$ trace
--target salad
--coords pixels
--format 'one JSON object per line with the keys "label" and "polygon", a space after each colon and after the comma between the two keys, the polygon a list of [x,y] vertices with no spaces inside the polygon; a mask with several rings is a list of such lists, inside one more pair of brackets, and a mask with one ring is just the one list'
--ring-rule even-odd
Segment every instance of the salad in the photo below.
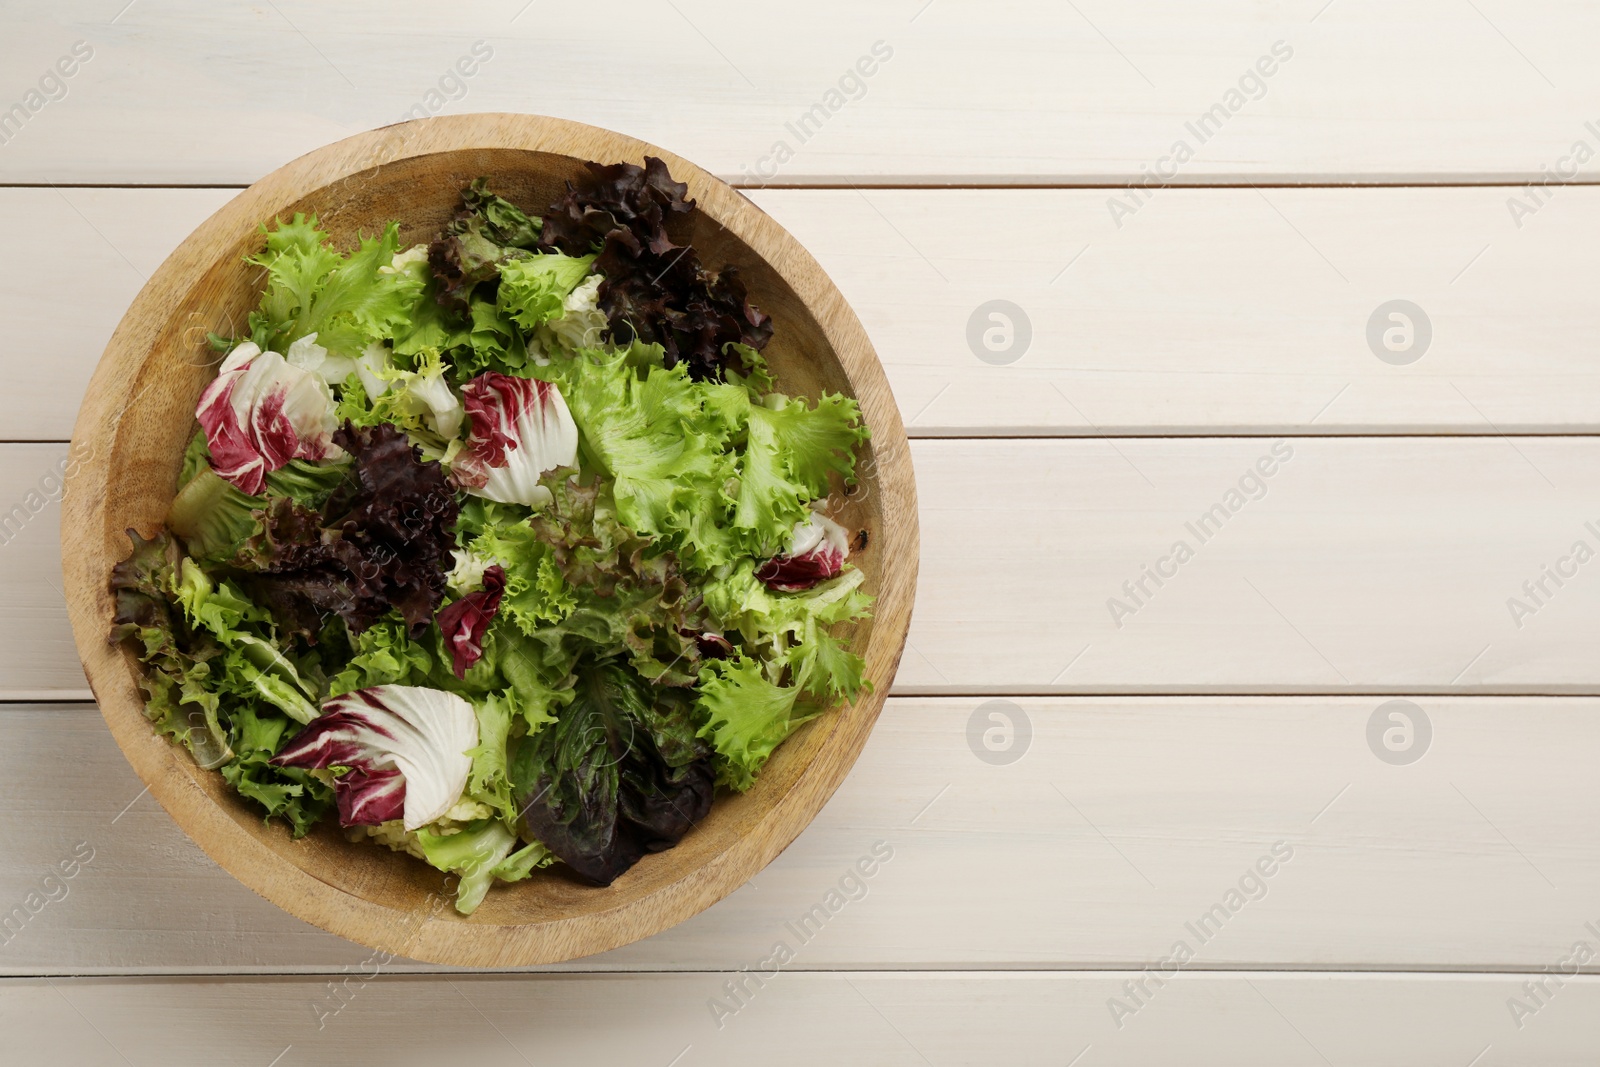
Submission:
{"label": "salad", "polygon": [[747,791],[775,748],[802,723],[857,695],[867,683],[847,637],[871,607],[861,572],[848,562],[852,535],[825,513],[825,501],[854,483],[856,451],[868,435],[854,399],[828,393],[811,400],[779,393],[762,352],[773,331],[732,266],[713,271],[668,232],[695,204],[658,158],[644,165],[592,163],[542,215],[530,214],[476,180],[463,191],[460,211],[431,244],[402,248],[398,223],[342,252],[311,216],[262,226],[264,290],[244,337],[212,337],[221,367],[201,397],[166,525],[147,540],[131,529],[132,553],[113,570],[116,640],[140,657],[150,722],[299,838],[323,820],[458,876],[456,910],[469,915],[496,881],[516,882],[557,861],[588,882],[606,886],[647,853],[670,848],[708,813],[718,790]]}

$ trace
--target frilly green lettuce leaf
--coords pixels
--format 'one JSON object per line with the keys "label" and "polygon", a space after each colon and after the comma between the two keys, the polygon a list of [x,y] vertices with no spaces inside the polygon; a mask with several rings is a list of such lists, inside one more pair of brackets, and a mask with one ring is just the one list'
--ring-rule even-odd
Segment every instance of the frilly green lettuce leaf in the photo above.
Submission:
{"label": "frilly green lettuce leaf", "polygon": [[576,602],[563,577],[552,546],[541,540],[533,528],[525,522],[490,526],[472,543],[472,553],[480,558],[500,563],[506,574],[506,587],[499,610],[527,634],[534,635],[543,625],[561,622],[576,606]]}
{"label": "frilly green lettuce leaf", "polygon": [[725,518],[733,469],[717,438],[705,432],[720,424],[704,408],[704,393],[688,375],[686,367],[650,369],[642,380],[624,356],[604,362],[577,360],[565,375],[562,390],[581,432],[584,452],[593,465],[611,478],[618,519],[633,532],[670,543],[685,560],[704,570],[732,561],[735,545]]}
{"label": "frilly green lettuce leaf", "polygon": [[215,583],[193,559],[184,558],[174,592],[190,626],[207,632],[226,650],[223,661],[229,684],[252,691],[297,722],[307,723],[318,716],[316,684],[302,677],[298,668],[278,647],[271,614],[246,597],[230,581]]}
{"label": "frilly green lettuce leaf", "polygon": [[394,354],[403,357],[415,356],[425,349],[445,350],[470,343],[470,329],[459,316],[444,309],[437,299],[438,289],[425,254],[420,257],[403,252],[390,266],[407,279],[406,291],[411,296],[405,317],[390,332]]}
{"label": "frilly green lettuce leaf", "polygon": [[569,256],[558,253],[549,253],[505,262],[501,267],[497,300],[499,308],[513,321],[525,330],[532,331],[543,323],[564,314],[564,301],[586,277],[594,256]]}
{"label": "frilly green lettuce leaf", "polygon": [[769,428],[787,470],[803,490],[808,499],[826,497],[830,490],[830,477],[836,473],[847,485],[854,484],[855,449],[869,437],[856,400],[841,395],[824,393],[814,406],[776,394],[769,394],[765,402],[751,408],[752,425],[759,421]]}
{"label": "frilly green lettuce leaf", "polygon": [[348,635],[350,655],[343,668],[330,678],[327,696],[331,697],[361,689],[390,684],[427,685],[440,659],[421,642],[410,640],[404,620],[392,614],[360,632]]}
{"label": "frilly green lettuce leaf", "polygon": [[[264,656],[262,646],[271,635],[261,612],[231,588],[217,590],[165,534],[147,541],[132,534],[133,552],[115,568],[112,583],[117,605],[112,639],[134,638],[148,668],[139,681],[147,696],[146,713],[157,730],[187,747],[201,766],[219,768],[241,793],[288,821],[299,837],[332,806],[332,790],[300,771],[274,768],[266,764],[292,723],[280,708],[283,704],[304,713],[312,680],[271,645],[273,656]],[[186,569],[192,572],[185,586],[177,575]]]}
{"label": "frilly green lettuce leaf", "polygon": [[288,224],[278,219],[275,230],[266,230],[267,249],[248,261],[267,270],[269,280],[258,309],[249,315],[250,336],[265,351],[285,351],[292,342],[316,333],[318,343],[332,353],[358,357],[370,342],[386,338],[407,324],[417,295],[413,277],[401,272],[385,272],[398,249],[398,223],[391,223],[378,238],[363,238],[348,257],[332,249],[316,218],[297,214]]}
{"label": "frilly green lettuce leaf", "polygon": [[703,589],[704,604],[723,633],[739,635],[742,647],[778,669],[787,664],[795,683],[823,700],[854,699],[863,685],[864,661],[845,648],[832,631],[838,626],[866,617],[873,599],[860,588],[865,576],[859,569],[848,566],[840,575],[802,592],[775,592],[755,577],[753,564],[746,560],[723,576],[707,582]]}
{"label": "frilly green lettuce leaf", "polygon": [[777,685],[768,679],[758,661],[742,655],[732,660],[708,661],[701,669],[697,710],[702,723],[698,736],[709,740],[716,751],[717,782],[739,791],[747,790],[774,749],[815,712],[797,714],[798,688]]}
{"label": "frilly green lettuce leaf", "polygon": [[333,805],[332,791],[324,782],[302,770],[271,766],[269,760],[282,746],[286,736],[292,733],[290,721],[280,716],[259,716],[247,706],[234,713],[232,724],[232,747],[236,757],[220,768],[223,777],[242,795],[260,804],[268,817],[279,816],[289,822],[295,837],[303,836]]}
{"label": "frilly green lettuce leaf", "polygon": [[469,795],[493,809],[497,816],[509,822],[515,820],[517,812],[511,796],[511,785],[507,778],[507,747],[514,716],[513,700],[508,695],[492,693],[474,704],[479,726],[479,744],[467,753],[472,762],[467,788]]}
{"label": "frilly green lettuce leaf", "polygon": [[508,314],[495,301],[474,295],[469,304],[466,347],[456,349],[453,358],[457,380],[464,382],[486,371],[514,374],[522,372],[529,365],[529,355],[525,338]]}

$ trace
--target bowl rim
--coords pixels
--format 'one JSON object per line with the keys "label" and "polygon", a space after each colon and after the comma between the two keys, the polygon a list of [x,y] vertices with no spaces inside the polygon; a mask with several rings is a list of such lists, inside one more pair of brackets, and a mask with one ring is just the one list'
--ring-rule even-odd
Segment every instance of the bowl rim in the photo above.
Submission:
{"label": "bowl rim", "polygon": [[[703,910],[753,877],[805,829],[855,763],[882,706],[906,641],[916,583],[919,541],[914,480],[905,431],[885,374],[860,322],[832,281],[798,241],[741,193],[693,163],[638,139],[568,120],[523,114],[483,113],[414,120],[367,131],[316,149],[271,172],[218,209],[173,251],[142,288],[115,330],[95,370],[77,418],[62,504],[63,579],[74,638],[91,690],[119,747],[156,800],[210,857],[253,891],[301,920],[389,955],[445,965],[505,967],[554,963],[615,948],[655,934]],[[157,342],[169,313],[216,262],[216,253],[289,205],[341,181],[411,157],[484,149],[554,153],[582,160],[642,162],[645,154],[660,157],[707,215],[739,239],[785,281],[819,325],[853,390],[871,434],[883,519],[874,535],[883,563],[865,655],[871,690],[832,713],[838,720],[787,790],[725,850],[644,895],[610,909],[522,923],[473,922],[431,911],[397,909],[325,882],[250,835],[183,769],[184,752],[151,729],[128,659],[107,640],[113,608],[107,578],[122,528],[111,529],[107,503],[111,461],[122,440],[120,415],[129,386],[160,353]]]}

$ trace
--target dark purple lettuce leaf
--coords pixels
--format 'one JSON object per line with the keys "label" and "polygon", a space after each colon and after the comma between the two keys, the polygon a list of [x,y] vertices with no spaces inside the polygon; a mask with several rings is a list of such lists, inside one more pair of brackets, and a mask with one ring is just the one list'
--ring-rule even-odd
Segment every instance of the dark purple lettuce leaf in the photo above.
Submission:
{"label": "dark purple lettuce leaf", "polygon": [[760,351],[773,335],[769,317],[749,302],[745,287],[732,266],[717,273],[706,271],[693,247],[674,244],[667,232],[668,219],[694,209],[685,184],[673,180],[661,159],[646,156],[645,165],[587,163],[585,173],[547,213],[543,221],[542,245],[574,256],[598,251],[594,267],[605,279],[599,290],[599,305],[610,323],[610,339],[624,345],[636,338],[661,345],[669,368],[683,362],[696,380],[721,379],[726,368],[745,373],[743,358],[726,346],[736,342]]}
{"label": "dark purple lettuce leaf", "polygon": [[671,687],[652,688],[624,664],[590,662],[580,666],[573,701],[558,712],[557,720],[520,740],[510,758],[509,776],[520,815],[518,828],[525,840],[539,840],[582,877],[607,886],[647,853],[671,848],[709,812],[714,792],[714,777],[708,744],[696,736],[693,691]]}
{"label": "dark purple lettuce leaf", "polygon": [[349,477],[332,492],[318,512],[285,498],[274,499],[263,515],[263,529],[232,562],[247,574],[249,591],[274,612],[286,630],[313,637],[327,614],[337,615],[359,634],[392,609],[398,610],[414,638],[424,634],[443,599],[459,505],[439,463],[421,460],[403,432],[388,424],[357,428],[347,423],[333,439],[354,458]]}

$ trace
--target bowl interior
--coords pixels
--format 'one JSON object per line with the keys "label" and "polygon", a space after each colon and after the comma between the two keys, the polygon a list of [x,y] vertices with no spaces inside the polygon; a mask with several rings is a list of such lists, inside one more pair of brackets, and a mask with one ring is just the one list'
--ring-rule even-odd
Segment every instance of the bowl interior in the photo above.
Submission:
{"label": "bowl interior", "polygon": [[[672,850],[647,857],[608,888],[598,889],[562,875],[560,864],[519,884],[497,886],[473,916],[461,919],[448,905],[445,877],[413,859],[372,844],[349,844],[336,826],[326,826],[295,842],[280,824],[264,824],[258,808],[234,794],[218,774],[197,769],[182,750],[171,746],[166,771],[187,776],[243,831],[263,847],[331,888],[398,913],[467,924],[527,925],[607,912],[667,890],[693,870],[715,862],[775,809],[848,715],[874,715],[882,696],[815,719],[779,749],[749,794],[718,797],[709,817]],[[173,259],[192,258],[198,282],[161,311],[153,342],[128,380],[128,400],[113,420],[103,505],[106,544],[127,551],[120,531],[131,526],[147,534],[161,523],[170,503],[183,448],[194,431],[193,407],[221,358],[206,342],[207,332],[242,337],[247,316],[259,299],[264,272],[241,261],[264,246],[261,234],[239,231],[199,249],[186,244]],[[482,147],[416,155],[361,170],[276,207],[277,215],[317,214],[339,248],[378,232],[390,219],[400,222],[402,246],[431,239],[458,208],[461,189],[475,177],[486,176],[493,189],[532,213],[540,213],[581,169],[580,160],[555,152]],[[699,209],[677,221],[676,241],[692,241],[709,269],[737,265],[755,302],[773,317],[775,333],[766,353],[783,391],[815,398],[823,390],[854,395],[852,384],[818,320],[781,274],[717,218]],[[868,592],[879,591],[884,494],[877,491],[879,473],[870,442],[861,455],[862,482],[852,491],[835,493],[834,514],[856,537],[853,560],[865,573]],[[865,650],[873,624],[865,622],[851,638],[857,651]],[[142,669],[130,652],[122,656],[131,678]],[[109,597],[100,595],[101,621],[109,620]]]}

